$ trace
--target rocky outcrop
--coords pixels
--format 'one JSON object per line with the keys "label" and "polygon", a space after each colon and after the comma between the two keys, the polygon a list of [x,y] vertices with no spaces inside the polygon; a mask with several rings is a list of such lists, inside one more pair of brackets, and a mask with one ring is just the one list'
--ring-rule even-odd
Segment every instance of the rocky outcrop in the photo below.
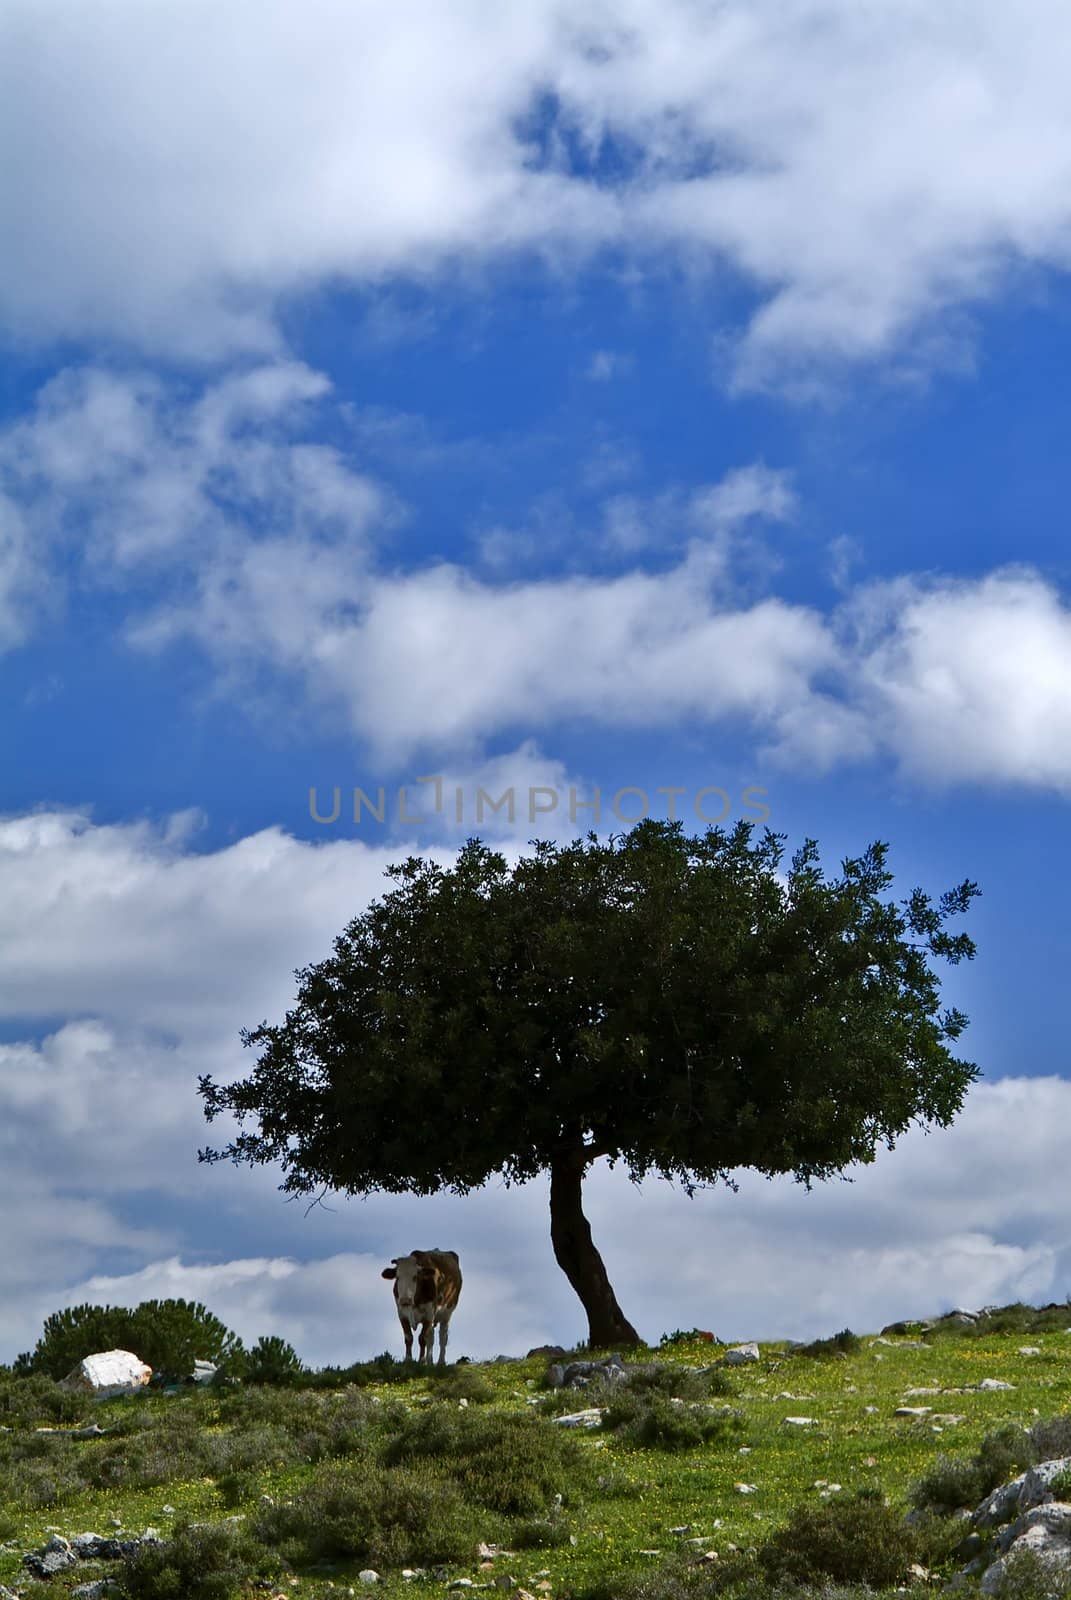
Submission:
{"label": "rocky outcrop", "polygon": [[137,1392],[150,1382],[153,1370],[134,1353],[119,1349],[88,1355],[57,1386],[69,1392],[79,1393],[97,1399],[106,1399]]}
{"label": "rocky outcrop", "polygon": [[[1062,1586],[1071,1578],[1071,1503],[1057,1498],[1053,1485],[1071,1476],[1071,1457],[1060,1457],[1038,1464],[993,1491],[976,1509],[970,1519],[976,1529],[997,1530],[992,1541],[998,1553],[995,1560],[978,1555],[955,1581],[957,1587],[970,1578],[980,1576],[980,1593],[990,1596],[999,1595],[1006,1577],[1020,1554],[1034,1557],[1044,1572]],[[975,1533],[965,1544],[977,1545],[982,1536]]]}

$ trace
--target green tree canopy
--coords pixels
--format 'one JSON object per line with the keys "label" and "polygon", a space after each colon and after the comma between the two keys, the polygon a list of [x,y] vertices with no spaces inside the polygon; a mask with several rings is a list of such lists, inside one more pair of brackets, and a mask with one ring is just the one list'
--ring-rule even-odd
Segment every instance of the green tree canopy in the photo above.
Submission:
{"label": "green tree canopy", "polygon": [[694,1188],[732,1180],[739,1168],[792,1176],[807,1184],[867,1161],[915,1122],[948,1125],[978,1070],[949,1051],[968,1019],[941,1006],[929,954],[955,962],[974,954],[973,941],[942,926],[979,892],[970,881],[942,895],[937,908],[918,888],[900,905],[885,901],[887,846],[876,843],[827,882],[809,839],[780,873],[785,838],[768,830],[754,843],[750,822],[688,838],[680,823],[647,822],[606,842],[539,843],[511,869],[504,856],[471,840],[448,869],[416,856],[387,870],[396,886],[349,924],[326,960],[299,972],[297,1002],[281,1024],[262,1024],[242,1037],[260,1055],[249,1076],[226,1086],[200,1079],[207,1118],[234,1112],[243,1128],[225,1148],[201,1151],[202,1159],[283,1165],[283,1190],[306,1194],[325,1185],[351,1193],[469,1191],[498,1173],[511,1183],[551,1174],[551,1235],[557,1259],[586,1307],[593,1346],[637,1341],[617,1303],[580,1206],[583,1174],[600,1157],[623,1163],[635,1180],[653,1173]]}
{"label": "green tree canopy", "polygon": [[53,1313],[46,1320],[35,1350],[19,1358],[20,1371],[41,1372],[56,1379],[62,1378],[89,1355],[114,1348],[127,1349],[156,1371],[181,1377],[192,1373],[196,1359],[224,1363],[241,1356],[241,1340],[201,1304],[180,1299],[142,1301],[136,1308],[82,1304]]}

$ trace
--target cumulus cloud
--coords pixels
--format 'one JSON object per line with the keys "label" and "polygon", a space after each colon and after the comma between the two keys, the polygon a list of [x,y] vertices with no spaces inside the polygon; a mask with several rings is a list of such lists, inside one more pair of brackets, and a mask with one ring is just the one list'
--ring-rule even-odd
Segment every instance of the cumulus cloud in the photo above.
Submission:
{"label": "cumulus cloud", "polygon": [[[190,394],[152,379],[93,370],[63,373],[44,388],[34,412],[0,434],[0,478],[9,498],[0,504],[0,643],[14,644],[33,625],[34,596],[64,551],[66,582],[125,588],[127,643],[150,653],[194,641],[228,688],[240,695],[265,670],[299,686],[308,704],[347,724],[385,768],[416,760],[477,767],[492,743],[572,721],[629,729],[735,722],[751,727],[766,757],[823,772],[848,762],[891,758],[906,776],[935,784],[1002,783],[1068,792],[1071,628],[1067,603],[1054,584],[1029,567],[1004,567],[974,578],[908,574],[894,581],[849,583],[846,547],[833,547],[839,602],[826,611],[771,592],[782,561],[769,532],[794,520],[799,504],[789,473],[754,461],[712,483],[604,499],[600,521],[586,535],[569,524],[573,560],[568,570],[518,579],[516,536],[504,529],[485,540],[490,576],[447,562],[415,568],[388,562],[384,541],[403,514],[396,496],[337,449],[303,436],[309,410],[326,397],[326,379],[299,363],[278,361],[215,381]],[[546,537],[552,509],[529,532]]]}
{"label": "cumulus cloud", "polygon": [[1022,268],[1067,268],[1071,219],[1065,176],[1071,140],[1061,68],[1069,22],[1057,0],[943,6],[820,0],[698,8],[688,0],[540,0],[490,16],[475,0],[341,11],[331,0],[308,0],[297,28],[286,5],[242,0],[228,7],[122,0],[90,18],[77,4],[6,6],[1,130],[21,159],[7,168],[0,203],[12,226],[0,270],[0,314],[17,334],[44,338],[92,332],[201,356],[279,347],[274,314],[282,298],[333,281],[369,286],[478,269],[524,250],[564,266],[612,248],[641,270],[732,268],[758,301],[736,344],[735,382],[762,385],[832,359],[889,356],[913,336],[916,356],[941,357],[949,314],[995,294]]}

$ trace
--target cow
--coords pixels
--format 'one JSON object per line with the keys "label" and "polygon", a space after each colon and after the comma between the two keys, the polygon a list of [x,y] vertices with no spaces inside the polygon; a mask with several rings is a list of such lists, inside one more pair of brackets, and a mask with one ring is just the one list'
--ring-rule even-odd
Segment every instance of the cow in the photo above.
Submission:
{"label": "cow", "polygon": [[382,1271],[382,1278],[393,1281],[395,1302],[405,1341],[405,1360],[412,1361],[413,1331],[419,1325],[419,1361],[431,1363],[435,1326],[439,1328],[439,1366],[445,1363],[449,1321],[460,1295],[462,1280],[457,1252],[436,1250],[414,1252],[399,1258],[393,1258],[392,1265]]}

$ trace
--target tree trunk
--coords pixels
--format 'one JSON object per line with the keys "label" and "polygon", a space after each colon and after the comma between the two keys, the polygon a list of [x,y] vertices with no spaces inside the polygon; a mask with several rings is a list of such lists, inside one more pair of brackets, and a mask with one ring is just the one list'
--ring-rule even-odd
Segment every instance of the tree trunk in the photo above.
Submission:
{"label": "tree trunk", "polygon": [[590,1226],[582,1210],[581,1195],[587,1160],[580,1152],[573,1152],[556,1158],[551,1165],[550,1203],[551,1207],[551,1236],[555,1257],[583,1305],[589,1321],[589,1348],[632,1346],[642,1343],[639,1335],[624,1315],[616,1299],[601,1257],[593,1242]]}

